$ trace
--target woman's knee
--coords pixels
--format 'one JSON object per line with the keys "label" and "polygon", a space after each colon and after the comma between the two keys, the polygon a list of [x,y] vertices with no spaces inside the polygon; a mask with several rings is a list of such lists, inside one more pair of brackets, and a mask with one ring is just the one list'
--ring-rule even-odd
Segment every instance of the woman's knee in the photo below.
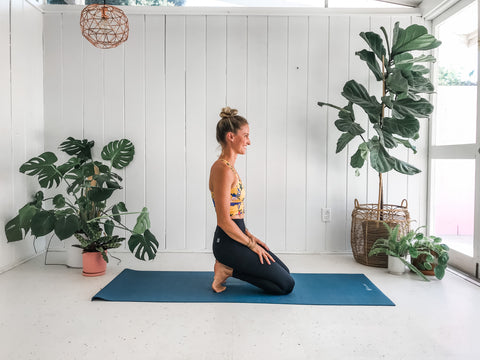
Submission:
{"label": "woman's knee", "polygon": [[294,288],[295,284],[295,282],[293,278],[289,275],[283,280],[281,288],[281,293],[284,295],[286,295],[292,292]]}

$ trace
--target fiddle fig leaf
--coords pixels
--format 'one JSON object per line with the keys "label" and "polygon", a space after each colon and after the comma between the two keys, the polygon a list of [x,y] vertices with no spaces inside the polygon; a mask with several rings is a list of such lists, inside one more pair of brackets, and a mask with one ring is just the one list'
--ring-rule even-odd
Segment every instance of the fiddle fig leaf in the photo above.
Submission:
{"label": "fiddle fig leaf", "polygon": [[402,75],[402,71],[399,69],[394,69],[392,73],[386,80],[387,89],[388,89],[394,93],[404,93],[408,91],[409,85],[408,80]]}
{"label": "fiddle fig leaf", "polygon": [[135,226],[134,227],[133,232],[137,234],[143,234],[146,230],[150,228],[150,222],[148,210],[145,206],[137,218],[137,221]]}
{"label": "fiddle fig leaf", "polygon": [[13,242],[18,241],[23,239],[23,236],[22,231],[20,226],[20,222],[19,215],[18,215],[12,219],[5,224],[5,233],[7,238],[7,242]]}
{"label": "fiddle fig leaf", "polygon": [[146,230],[143,235],[136,233],[132,234],[128,242],[129,249],[134,255],[137,259],[144,260],[152,260],[155,258],[156,254],[159,244],[154,235],[148,230]]}
{"label": "fiddle fig leaf", "polygon": [[419,169],[403,161],[396,158],[392,157],[393,161],[393,167],[397,172],[408,175],[412,175],[422,172]]}
{"label": "fiddle fig leaf", "polygon": [[424,93],[429,94],[434,92],[434,87],[430,80],[422,75],[422,73],[418,72],[412,71],[410,76],[408,80],[409,86],[409,91],[413,92],[414,93]]}
{"label": "fiddle fig leaf", "polygon": [[31,231],[32,235],[38,237],[46,235],[54,230],[56,220],[54,214],[48,211],[40,211],[32,218],[31,223]]}
{"label": "fiddle fig leaf", "polygon": [[353,168],[357,168],[358,169],[363,167],[365,161],[368,157],[368,152],[369,152],[367,143],[363,143],[361,144],[360,144],[357,150],[353,156],[351,158],[350,164]]}
{"label": "fiddle fig leaf", "polygon": [[422,65],[413,65],[411,69],[413,71],[423,74],[428,74],[430,71],[431,70]]}
{"label": "fiddle fig leaf", "polygon": [[373,51],[380,61],[381,63],[382,61],[382,56],[386,56],[386,51],[381,38],[379,35],[373,32],[360,32],[360,37],[366,41],[369,46]]}
{"label": "fiddle fig leaf", "polygon": [[336,151],[336,153],[338,153],[344,149],[345,147],[355,136],[348,132],[344,132],[340,137],[337,142]]}
{"label": "fiddle fig leaf", "polygon": [[384,104],[389,108],[391,109],[393,105],[392,102],[392,97],[389,95],[385,96],[384,95],[381,99]]}
{"label": "fiddle fig leaf", "polygon": [[384,147],[380,142],[377,137],[373,137],[369,143],[370,157],[370,161],[371,165],[376,171],[380,173],[384,173],[389,171],[393,169],[393,162],[394,162]]}
{"label": "fiddle fig leaf", "polygon": [[359,135],[365,132],[365,131],[361,126],[361,125],[355,122],[349,120],[339,119],[335,121],[335,125],[337,129],[343,132],[348,132],[353,135]]}
{"label": "fiddle fig leaf", "polygon": [[423,26],[415,24],[408,26],[405,30],[399,27],[397,22],[394,29],[394,37],[392,47],[392,56],[408,51],[417,50],[428,50],[433,49],[440,46],[441,42],[437,40],[433,35],[428,34],[427,29]]}
{"label": "fiddle fig leaf", "polygon": [[374,52],[368,51],[364,49],[365,50],[357,51],[355,54],[360,57],[361,60],[366,61],[367,65],[374,75],[377,81],[381,81],[383,80],[383,76],[382,71],[376,59],[375,54]]}
{"label": "fiddle fig leaf", "polygon": [[91,149],[94,145],[94,141],[89,141],[85,139],[81,140],[78,140],[72,137],[68,137],[65,141],[60,144],[59,149],[65,152],[69,155],[76,156],[82,162],[92,159],[91,154]]}
{"label": "fiddle fig leaf", "polygon": [[436,58],[434,56],[430,55],[422,55],[414,58],[410,53],[403,53],[398,55],[394,57],[395,66],[398,67],[399,65],[412,64],[419,62],[436,62]]}
{"label": "fiddle fig leaf", "polygon": [[69,215],[67,216],[58,218],[55,223],[55,227],[54,229],[55,233],[60,240],[66,239],[72,236],[76,232],[80,229],[80,223],[76,215]]}
{"label": "fiddle fig leaf", "polygon": [[102,159],[111,161],[113,167],[117,169],[121,169],[127,166],[133,159],[135,152],[134,146],[129,140],[125,139],[120,140],[112,141],[105,146],[102,151],[101,154]]}
{"label": "fiddle fig leaf", "polygon": [[428,100],[421,98],[418,102],[408,98],[397,100],[398,101],[393,102],[393,117],[401,119],[408,115],[415,117],[427,118],[433,111],[433,106]]}
{"label": "fiddle fig leaf", "polygon": [[20,167],[19,171],[27,175],[31,176],[38,175],[38,180],[41,187],[46,188],[51,188],[54,184],[59,185],[61,178],[61,174],[58,172],[54,163],[58,160],[55,154],[51,152],[45,152],[39,156],[31,159],[25,163]]}
{"label": "fiddle fig leaf", "polygon": [[403,119],[399,119],[387,117],[383,119],[383,130],[388,132],[392,134],[396,134],[406,138],[412,138],[419,131],[420,125],[419,121],[414,117],[410,115],[406,115]]}
{"label": "fiddle fig leaf", "polygon": [[380,103],[376,100],[375,96],[370,97],[365,87],[354,80],[350,80],[345,84],[341,95],[351,102],[360,106],[369,116],[371,120],[376,120],[377,123],[380,116],[382,107]]}

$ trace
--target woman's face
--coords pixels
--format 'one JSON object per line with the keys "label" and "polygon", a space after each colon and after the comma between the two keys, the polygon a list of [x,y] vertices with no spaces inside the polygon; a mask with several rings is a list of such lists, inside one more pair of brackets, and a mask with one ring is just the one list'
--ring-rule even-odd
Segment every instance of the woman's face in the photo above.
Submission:
{"label": "woman's face", "polygon": [[236,153],[241,154],[245,154],[246,152],[247,146],[251,144],[249,137],[249,128],[248,124],[247,124],[243,126],[235,133],[237,134],[230,133],[228,134],[231,135],[232,143],[231,141],[232,147],[232,148]]}

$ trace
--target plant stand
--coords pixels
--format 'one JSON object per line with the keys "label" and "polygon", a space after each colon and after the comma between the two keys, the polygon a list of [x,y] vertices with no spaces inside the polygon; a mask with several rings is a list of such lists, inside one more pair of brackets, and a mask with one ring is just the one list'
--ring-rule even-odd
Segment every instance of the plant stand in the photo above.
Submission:
{"label": "plant stand", "polygon": [[393,228],[397,225],[401,225],[399,231],[400,236],[405,235],[409,232],[409,226],[410,218],[409,216],[407,200],[403,200],[400,206],[384,204],[383,205],[375,204],[361,204],[355,199],[355,207],[352,213],[351,238],[351,245],[354,257],[357,262],[369,266],[387,268],[388,264],[388,259],[386,255],[368,256],[369,253],[375,241],[380,238],[388,238],[388,234],[387,230],[382,223],[384,222]]}

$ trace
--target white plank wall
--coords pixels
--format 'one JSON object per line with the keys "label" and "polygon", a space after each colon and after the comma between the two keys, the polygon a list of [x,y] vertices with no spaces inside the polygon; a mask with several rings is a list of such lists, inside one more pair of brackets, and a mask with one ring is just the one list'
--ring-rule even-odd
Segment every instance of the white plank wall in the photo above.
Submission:
{"label": "white plank wall", "polygon": [[[20,165],[31,157],[35,156],[42,152],[44,143],[43,134],[44,130],[43,117],[43,80],[42,31],[43,21],[41,12],[23,0],[14,0],[0,2],[0,170],[0,217],[2,225],[0,233],[0,273],[34,256],[33,238],[29,237],[26,241],[7,243],[4,231],[4,224],[18,214],[18,209],[24,205],[38,189],[33,180],[18,172]],[[44,239],[37,239],[36,245],[38,252],[45,248]]]}
{"label": "white plank wall", "polygon": [[[336,143],[340,134],[333,124],[338,112],[317,107],[317,101],[326,101],[342,106],[347,104],[341,93],[345,81],[355,78],[379,98],[381,88],[355,53],[367,46],[358,35],[361,31],[377,31],[383,25],[390,33],[397,19],[404,26],[417,21],[409,16],[325,15],[299,16],[236,15],[130,14],[130,37],[124,45],[112,50],[98,50],[80,37],[73,20],[77,14],[50,13],[45,15],[45,114],[46,148],[53,149],[67,136],[85,136],[99,143],[98,152],[107,141],[125,136],[135,142],[136,160],[125,170],[125,190],[115,201],[126,200],[129,211],[149,206],[153,230],[163,251],[210,251],[215,222],[215,215],[208,188],[209,168],[221,152],[215,138],[215,128],[221,108],[227,105],[235,108],[249,120],[252,144],[245,157],[239,157],[236,167],[247,188],[247,226],[255,234],[266,241],[274,251],[308,253],[350,251],[350,223],[354,200],[376,202],[378,194],[378,174],[364,167],[357,178],[348,163],[360,142],[354,141],[341,154],[335,154]],[[398,204],[404,198],[411,199],[411,217],[425,222],[426,203],[419,200],[426,198],[426,174],[409,177],[391,173],[384,177],[386,202]],[[426,170],[426,154],[423,144],[415,157],[403,150],[394,151],[396,155]],[[332,221],[327,223],[321,221],[321,209],[332,208]],[[356,117],[367,128],[368,117],[359,110]],[[422,126],[427,131],[426,121]]]}

